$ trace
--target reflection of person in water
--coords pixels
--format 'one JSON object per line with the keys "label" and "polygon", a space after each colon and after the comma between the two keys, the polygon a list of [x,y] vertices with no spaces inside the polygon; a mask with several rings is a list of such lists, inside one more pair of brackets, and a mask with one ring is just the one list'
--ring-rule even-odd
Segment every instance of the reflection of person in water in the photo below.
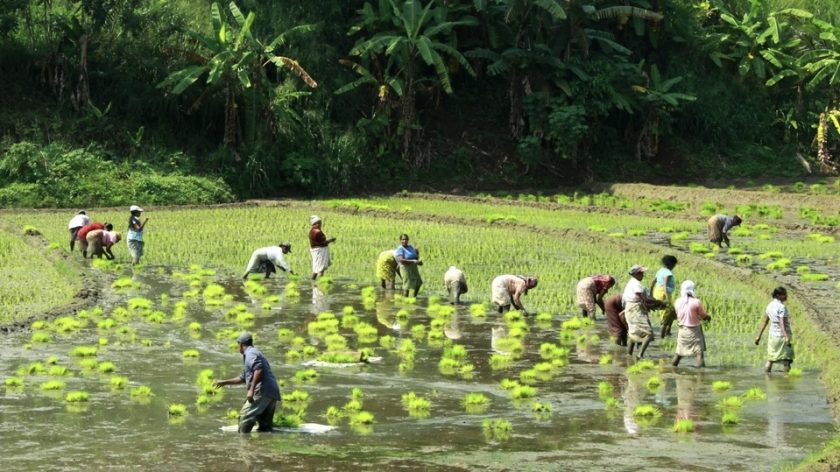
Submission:
{"label": "reflection of person in water", "polygon": [[454,340],[461,339],[462,335],[459,324],[458,313],[454,312],[446,323],[443,328],[445,336],[449,339]]}
{"label": "reflection of person in water", "polygon": [[634,416],[635,408],[639,405],[644,394],[645,388],[642,384],[641,379],[628,376],[622,394],[625,406],[623,418],[625,428],[628,434],[635,435],[640,432],[640,427],[636,421]]}
{"label": "reflection of person in water", "polygon": [[697,376],[679,375],[676,379],[677,413],[676,419],[692,419],[695,415],[695,393],[699,384]]}
{"label": "reflection of person in water", "polygon": [[329,297],[317,286],[313,284],[312,289],[312,304],[311,313],[315,314],[319,314],[330,309],[330,304]]}
{"label": "reflection of person in water", "polygon": [[389,329],[397,331],[401,331],[401,325],[397,320],[394,311],[394,305],[392,299],[388,297],[384,297],[376,302],[375,310],[377,321],[382,325]]}

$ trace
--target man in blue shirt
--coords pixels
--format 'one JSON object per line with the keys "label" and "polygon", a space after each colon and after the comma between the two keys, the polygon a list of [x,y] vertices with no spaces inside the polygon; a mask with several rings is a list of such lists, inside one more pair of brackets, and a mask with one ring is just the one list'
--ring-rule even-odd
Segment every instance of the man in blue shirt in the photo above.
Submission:
{"label": "man in blue shirt", "polygon": [[274,413],[277,404],[281,399],[279,388],[268,361],[262,353],[253,346],[253,338],[250,333],[242,332],[236,340],[239,345],[239,352],[243,355],[244,365],[244,371],[239,377],[213,382],[216,388],[227,385],[245,384],[247,389],[246,401],[240,412],[239,423],[239,433],[250,433],[254,425],[258,423],[258,431],[267,432],[272,431]]}

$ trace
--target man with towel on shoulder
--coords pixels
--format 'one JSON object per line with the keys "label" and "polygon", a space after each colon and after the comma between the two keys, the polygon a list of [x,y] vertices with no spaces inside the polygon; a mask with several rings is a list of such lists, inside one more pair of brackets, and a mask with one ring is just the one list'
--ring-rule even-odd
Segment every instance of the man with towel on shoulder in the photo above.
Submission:
{"label": "man with towel on shoulder", "polygon": [[324,274],[325,270],[329,267],[331,262],[329,248],[329,244],[335,242],[337,238],[327,238],[321,229],[322,225],[322,221],[320,217],[316,215],[311,215],[310,220],[311,229],[309,233],[310,249],[312,260],[312,280],[316,279]]}

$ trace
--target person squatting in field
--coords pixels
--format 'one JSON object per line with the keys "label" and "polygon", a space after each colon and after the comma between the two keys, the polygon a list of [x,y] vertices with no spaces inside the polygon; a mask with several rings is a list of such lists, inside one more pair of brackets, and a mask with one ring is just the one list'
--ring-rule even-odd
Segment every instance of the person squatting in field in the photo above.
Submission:
{"label": "person squatting in field", "polygon": [[264,273],[267,280],[272,273],[276,273],[276,268],[280,268],[282,271],[294,274],[289,265],[285,260],[284,255],[291,252],[291,243],[281,243],[276,246],[265,247],[254,250],[250,258],[242,278],[246,280],[250,273]]}
{"label": "person squatting in field", "polygon": [[464,272],[455,266],[450,266],[446,273],[444,275],[444,284],[447,292],[450,298],[450,302],[454,304],[460,304],[460,296],[468,292],[468,288]]}
{"label": "person squatting in field", "polygon": [[394,290],[397,276],[401,276],[399,270],[399,265],[395,255],[395,249],[390,249],[381,252],[377,258],[376,265],[376,277],[380,280],[381,288]]}
{"label": "person squatting in field", "polygon": [[524,307],[521,301],[521,296],[527,294],[529,290],[536,287],[538,283],[537,277],[530,276],[510,275],[509,274],[497,276],[492,282],[491,287],[492,301],[496,306],[500,314],[505,312],[513,308],[521,311],[526,315],[531,315]]}
{"label": "person squatting in field", "polygon": [[121,233],[113,231],[113,226],[109,223],[105,225],[105,229],[99,230],[94,230],[87,233],[86,239],[88,250],[91,258],[96,257],[104,257],[109,260],[113,260],[115,256],[112,251],[114,245],[121,240]]}
{"label": "person squatting in field", "polygon": [[728,236],[729,231],[742,223],[742,219],[737,215],[730,217],[726,215],[719,214],[711,217],[708,221],[708,237],[711,242],[722,248],[722,243],[725,243],[727,247],[730,247],[730,242]]}
{"label": "person squatting in field", "polygon": [[606,293],[615,285],[616,281],[610,274],[605,275],[597,275],[581,279],[578,283],[576,289],[577,306],[582,309],[582,317],[590,317],[594,320],[596,317],[596,306],[601,308],[602,313],[606,313],[603,298]]}

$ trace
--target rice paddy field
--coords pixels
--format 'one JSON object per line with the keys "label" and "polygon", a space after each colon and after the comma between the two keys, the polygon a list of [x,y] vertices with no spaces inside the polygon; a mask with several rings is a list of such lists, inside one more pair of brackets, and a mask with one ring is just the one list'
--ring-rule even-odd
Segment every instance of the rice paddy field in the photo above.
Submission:
{"label": "rice paddy field", "polygon": [[[763,203],[729,208],[726,190],[707,190],[701,197],[660,199],[623,190],[608,194],[438,196],[407,194],[386,198],[318,201],[276,201],[217,207],[147,208],[146,253],[141,266],[131,268],[125,244],[115,249],[116,261],[84,261],[66,247],[68,211],[0,212],[3,321],[10,328],[0,349],[2,468],[76,470],[81,463],[90,468],[361,470],[373,469],[488,470],[687,469],[774,470],[795,468],[835,436],[834,398],[839,395],[836,307],[838,263],[829,192],[819,193],[813,211],[794,214],[784,192],[760,191]],[[694,369],[692,358],[673,369],[674,336],[654,342],[643,361],[630,358],[610,340],[602,315],[594,322],[579,318],[573,295],[579,278],[600,273],[615,274],[622,290],[630,265],[643,264],[655,271],[663,254],[677,255],[677,281],[692,279],[713,321],[705,327],[708,346],[705,369]],[[212,389],[212,380],[233,377],[242,370],[234,339],[243,330],[251,331],[281,384],[283,402],[274,421],[282,427],[317,422],[336,428],[324,434],[282,433],[239,436],[220,429],[235,422],[245,388]],[[788,286],[797,358],[792,373],[763,374],[765,346],[752,344],[773,286]],[[379,251],[396,247],[399,233],[407,233],[422,253],[424,285],[417,299],[380,289],[373,268]],[[514,312],[499,316],[489,304],[491,279],[502,273],[538,275],[541,282],[522,299],[533,317]],[[287,260],[299,275],[240,278],[253,248],[291,241]],[[306,239],[310,214],[322,216],[334,263],[319,282],[308,281],[310,258]],[[717,211],[750,215],[731,235],[733,249],[718,251],[705,240],[705,220]],[[451,264],[465,270],[470,290],[456,307],[444,300],[443,274]],[[129,215],[124,209],[88,210],[95,220],[112,222],[123,232]],[[80,309],[74,294],[93,283],[102,289]],[[361,351],[382,360],[367,364],[352,363]],[[43,234],[43,239],[23,235],[24,228]]]}

